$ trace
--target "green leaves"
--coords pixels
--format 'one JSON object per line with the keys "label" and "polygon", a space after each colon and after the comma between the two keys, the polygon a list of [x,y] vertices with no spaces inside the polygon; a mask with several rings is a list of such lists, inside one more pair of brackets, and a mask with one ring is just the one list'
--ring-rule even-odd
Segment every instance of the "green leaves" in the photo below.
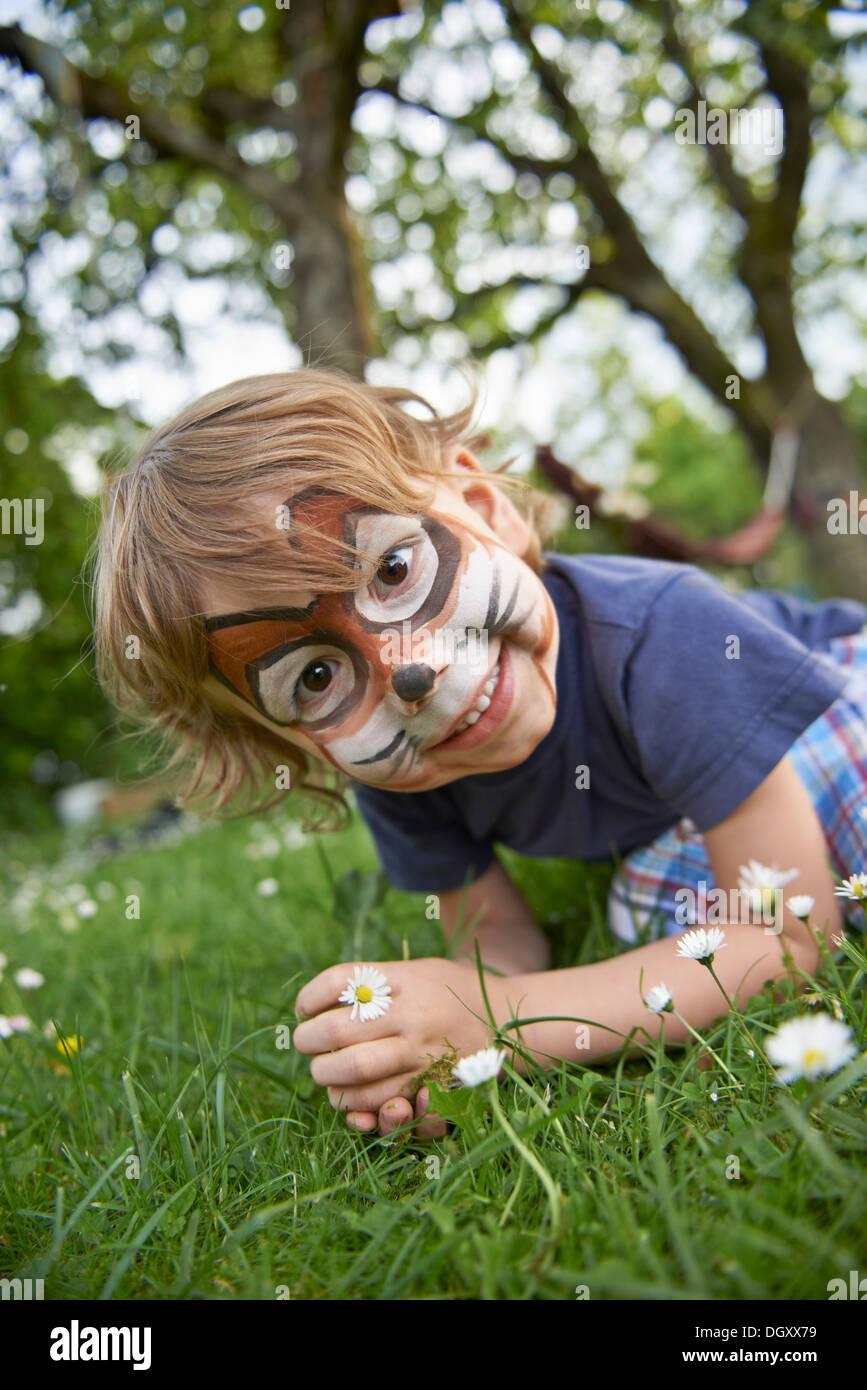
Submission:
{"label": "green leaves", "polygon": [[340,961],[357,961],[369,955],[377,956],[377,951],[365,951],[365,937],[382,928],[383,924],[375,916],[375,911],[382,903],[390,886],[387,876],[380,870],[365,872],[353,867],[345,873],[333,885],[333,914],[345,931],[344,947],[340,957]]}
{"label": "green leaves", "polygon": [[474,1112],[478,1116],[480,1108],[474,1089],[461,1086],[451,1089],[444,1089],[432,1081],[426,1083],[429,1093],[429,1111],[440,1114],[447,1121],[457,1123]]}

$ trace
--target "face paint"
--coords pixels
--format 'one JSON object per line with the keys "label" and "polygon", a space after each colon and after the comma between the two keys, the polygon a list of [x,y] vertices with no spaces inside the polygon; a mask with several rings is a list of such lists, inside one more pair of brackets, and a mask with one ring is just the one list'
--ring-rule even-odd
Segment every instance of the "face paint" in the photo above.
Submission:
{"label": "face paint", "polygon": [[[286,606],[237,612],[206,619],[211,667],[219,678],[273,723],[305,735],[324,758],[357,780],[405,791],[467,774],[462,767],[474,747],[493,742],[501,726],[522,724],[511,707],[516,670],[528,674],[528,656],[553,710],[556,621],[550,601],[537,576],[515,555],[458,517],[432,508],[427,514],[403,516],[354,504],[344,496],[310,492],[292,498],[289,549],[300,547],[312,528],[371,556],[371,580],[356,590],[340,593],[287,595]],[[520,759],[504,744],[498,755],[507,767]],[[465,731],[448,738],[467,720]]]}

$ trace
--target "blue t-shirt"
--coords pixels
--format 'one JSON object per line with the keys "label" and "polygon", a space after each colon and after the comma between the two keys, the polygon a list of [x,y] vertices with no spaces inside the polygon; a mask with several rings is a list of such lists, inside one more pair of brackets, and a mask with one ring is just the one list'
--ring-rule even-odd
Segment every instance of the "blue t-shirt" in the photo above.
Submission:
{"label": "blue t-shirt", "polygon": [[478,877],[494,862],[494,841],[533,857],[567,857],[587,861],[608,860],[649,842],[686,816],[703,832],[726,818],[758,787],[803,732],[842,691],[847,678],[824,653],[831,638],[859,631],[867,622],[867,606],[848,599],[814,603],[767,591],[730,592],[694,565],[630,557],[546,555],[542,578],[557,611],[561,635],[556,671],[557,709],[553,727],[525,761],[511,769],[465,776],[431,791],[403,794],[352,782],[360,811],[374,838],[383,867],[395,887],[411,891],[446,892]]}

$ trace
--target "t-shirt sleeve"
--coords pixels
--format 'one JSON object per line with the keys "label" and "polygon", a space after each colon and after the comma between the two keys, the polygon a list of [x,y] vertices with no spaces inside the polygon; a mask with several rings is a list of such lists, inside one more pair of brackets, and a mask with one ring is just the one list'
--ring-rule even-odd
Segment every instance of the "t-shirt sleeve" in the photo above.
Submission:
{"label": "t-shirt sleeve", "polygon": [[491,842],[474,839],[440,790],[420,793],[394,793],[354,782],[353,788],[358,808],[375,842],[381,864],[394,888],[412,892],[445,892],[473,882],[496,860]]}
{"label": "t-shirt sleeve", "polygon": [[763,590],[753,590],[743,594],[743,600],[760,612],[766,613],[776,625],[784,627],[811,649],[823,648],[834,638],[855,633],[867,625],[867,605],[853,599],[836,599],[814,602],[789,594]]}
{"label": "t-shirt sleeve", "polygon": [[626,664],[622,688],[627,725],[639,763],[650,786],[678,815],[689,817],[701,832],[711,828],[731,814],[765,779],[804,730],[824,712],[845,686],[846,677],[827,657],[817,654],[701,571],[692,569],[668,584],[652,603],[639,639]]}

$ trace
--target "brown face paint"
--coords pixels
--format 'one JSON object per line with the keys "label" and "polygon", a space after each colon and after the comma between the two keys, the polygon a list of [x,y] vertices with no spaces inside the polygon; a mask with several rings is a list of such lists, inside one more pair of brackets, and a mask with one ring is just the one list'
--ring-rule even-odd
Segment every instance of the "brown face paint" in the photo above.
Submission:
{"label": "brown face paint", "polygon": [[205,630],[210,634],[207,641],[210,668],[223,682],[248,702],[260,708],[259,702],[248,676],[248,667],[252,670],[265,652],[273,650],[288,632],[311,617],[316,605],[315,601],[305,608],[275,607],[256,610],[246,610],[205,619]]}
{"label": "brown face paint", "polygon": [[[394,617],[384,616],[376,622],[359,611],[356,593],[350,590],[344,594],[326,594],[303,608],[282,607],[242,611],[205,620],[211,668],[220,679],[273,722],[285,726],[303,722],[281,717],[262,695],[262,675],[289,654],[308,647],[331,647],[344,652],[352,663],[357,686],[351,698],[344,699],[329,717],[303,721],[305,731],[316,732],[345,721],[363,697],[365,676],[370,680],[381,665],[381,642],[369,640],[394,627]],[[347,499],[310,488],[283,506],[291,518],[287,535],[291,549],[301,549],[304,530],[307,526],[355,548],[361,518],[385,515],[375,506],[352,506]],[[410,618],[413,630],[444,614],[461,559],[461,543],[451,530],[432,517],[419,517],[416,522],[430,539],[438,562],[428,596]],[[356,641],[345,635],[354,631]]]}
{"label": "brown face paint", "polygon": [[[541,667],[557,629],[550,601],[535,576],[518,558],[448,514],[400,517],[315,488],[287,502],[289,552],[302,548],[308,527],[373,557],[401,557],[408,577],[395,587],[379,583],[379,571],[368,585],[343,593],[326,593],[305,606],[247,610],[205,620],[212,670],[221,680],[275,724],[310,735],[321,757],[360,780],[411,789],[415,769],[424,766],[424,749],[440,743],[462,714],[472,711],[495,667],[471,670],[465,657],[468,631],[505,639],[532,654],[553,702],[554,685]],[[452,660],[426,663],[413,657],[416,637],[459,637],[464,632],[464,649],[454,645]],[[321,693],[297,706],[301,675],[327,667],[330,679]],[[395,631],[410,639],[399,663],[386,659],[384,642]],[[418,693],[418,699],[403,698],[407,691]]]}

